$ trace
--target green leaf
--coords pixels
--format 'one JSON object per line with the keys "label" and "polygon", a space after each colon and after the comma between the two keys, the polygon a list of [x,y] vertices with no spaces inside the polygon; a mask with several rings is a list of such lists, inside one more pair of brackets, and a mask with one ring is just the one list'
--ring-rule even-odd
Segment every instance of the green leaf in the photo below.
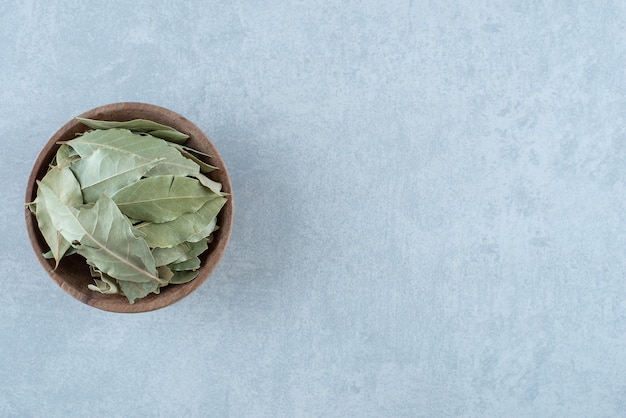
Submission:
{"label": "green leaf", "polygon": [[[51,249],[49,251],[42,254],[43,258],[48,259],[54,259],[54,255]],[[63,256],[64,257],[66,257],[72,255],[76,253],[76,250],[72,247],[70,246]]]}
{"label": "green leaf", "polygon": [[148,133],[156,137],[162,138],[180,144],[184,143],[189,137],[187,134],[182,133],[171,127],[148,120],[138,119],[124,122],[112,121],[105,121],[82,118],[75,118],[82,123],[94,129],[99,129],[106,130],[116,128],[120,128],[127,129],[134,132],[139,132]]}
{"label": "green leaf", "polygon": [[88,263],[91,276],[94,278],[94,284],[88,284],[88,288],[91,290],[97,291],[104,294],[116,294],[120,293],[115,279],[99,270],[98,268]]}
{"label": "green leaf", "polygon": [[159,282],[140,282],[126,281],[118,280],[118,284],[124,296],[128,299],[130,304],[134,304],[135,300],[142,298],[152,293],[158,294],[160,290]]}
{"label": "green leaf", "polygon": [[156,268],[158,269],[157,270],[160,278],[167,283],[170,281],[174,274],[171,269],[167,266],[160,266]]}
{"label": "green leaf", "polygon": [[213,157],[209,154],[205,153],[196,149],[179,144],[171,143],[168,144],[168,145],[179,150],[182,154],[182,151],[186,151],[195,155],[198,155],[203,156],[208,158],[212,158]]}
{"label": "green leaf", "polygon": [[157,266],[162,266],[177,263],[181,263],[198,256],[208,249],[207,240],[204,239],[197,242],[184,242],[171,248],[154,248],[152,251]]}
{"label": "green leaf", "polygon": [[107,278],[103,277],[102,279],[94,279],[95,284],[89,284],[87,286],[90,290],[97,291],[103,294],[118,294],[119,290],[114,280]]}
{"label": "green leaf", "polygon": [[102,149],[97,149],[91,155],[84,157],[72,164],[71,169],[74,173],[80,184],[83,196],[85,202],[95,202],[101,194],[111,195],[121,188],[130,184],[138,180],[155,166],[158,160],[150,160],[133,156],[123,155],[117,152],[113,152]]}
{"label": "green leaf", "polygon": [[186,158],[196,163],[200,167],[200,172],[206,174],[218,169],[218,168],[207,163],[206,163],[182,147],[179,150],[181,155]]}
{"label": "green leaf", "polygon": [[[47,174],[38,184],[37,198],[26,205],[35,216],[51,249],[43,256],[55,258],[58,262],[63,255],[77,253],[85,258],[95,281],[88,288],[106,294],[123,293],[131,304],[170,283],[187,283],[195,278],[201,265],[200,255],[207,250],[209,241],[217,228],[217,216],[226,201],[221,184],[204,175],[217,168],[203,161],[202,156],[211,157],[203,152],[181,145],[189,136],[168,126],[141,119],[125,122],[77,119],[93,129],[69,141],[61,142]],[[62,184],[71,180],[74,184],[69,188]]]}
{"label": "green leaf", "polygon": [[220,196],[223,196],[227,194],[221,192],[222,187],[221,183],[215,181],[200,173],[194,175],[195,178],[200,181],[201,184],[216,194]]}
{"label": "green leaf", "polygon": [[153,130],[146,133],[151,135],[174,143],[180,144],[185,143],[189,136],[178,131],[174,130]]}
{"label": "green leaf", "polygon": [[206,226],[199,231],[192,235],[187,238],[187,241],[192,242],[196,242],[203,241],[213,232],[217,229],[217,217],[214,217]]}
{"label": "green leaf", "polygon": [[173,277],[170,281],[170,284],[183,284],[191,281],[196,278],[199,273],[199,271],[192,271],[186,270],[188,271],[183,271],[175,272]]}
{"label": "green leaf", "polygon": [[41,180],[41,182],[53,190],[63,203],[73,206],[77,206],[83,204],[83,198],[80,189],[79,183],[72,172],[69,168],[64,168],[60,169],[55,167],[48,171]]}
{"label": "green leaf", "polygon": [[88,264],[89,269],[91,277],[96,278],[102,277],[103,273],[97,269],[97,268],[90,264]]}
{"label": "green leaf", "polygon": [[169,269],[173,271],[177,271],[196,270],[200,268],[201,262],[198,257],[194,257],[185,261],[168,265]]}
{"label": "green leaf", "polygon": [[139,180],[121,189],[112,196],[113,200],[124,214],[133,219],[138,219],[149,222],[160,223],[171,221],[186,213],[194,212],[201,208],[207,201],[215,196],[212,192],[203,187],[198,180],[186,177],[176,176],[156,176]]}
{"label": "green leaf", "polygon": [[32,202],[28,202],[25,204],[28,209],[29,209],[32,214],[36,215],[37,210],[36,209],[37,205],[36,203],[36,199]]}
{"label": "green leaf", "polygon": [[97,291],[104,294],[118,294],[119,290],[117,286],[113,280],[105,278],[100,279],[94,279],[95,285],[91,284],[88,284],[88,287],[90,290]]}
{"label": "green leaf", "polygon": [[47,203],[51,218],[65,239],[73,245],[79,254],[86,258],[88,262],[99,270],[121,281],[146,282],[161,282],[157,275],[156,266],[149,248],[144,240],[135,236],[131,230],[132,226],[128,220],[119,210],[113,201],[105,195],[101,196],[93,207],[89,209],[83,208],[79,210],[64,204],[52,190],[43,183],[38,185]]}
{"label": "green leaf", "polygon": [[94,131],[70,141],[71,145],[88,152],[100,148],[118,151],[122,153],[152,160],[158,159],[159,163],[145,175],[147,176],[172,174],[170,175],[190,176],[199,172],[199,166],[192,161],[185,158],[165,141],[150,135],[138,135],[123,129],[114,129],[105,131]]}
{"label": "green leaf", "polygon": [[[227,198],[215,196],[209,200],[196,212],[184,214],[172,221],[161,223],[143,223],[135,227],[146,234],[145,239],[148,244],[151,248],[157,247],[164,248],[173,247],[183,242],[188,241],[190,237],[194,237],[192,242],[200,241],[203,237],[198,237],[198,235],[203,233],[215,222],[215,218],[223,206]],[[204,235],[208,236],[212,231]]]}
{"label": "green leaf", "polygon": [[90,290],[97,291],[103,294],[116,294],[120,293],[115,279],[98,270],[94,267],[90,265],[90,270],[92,277],[94,277],[94,284],[89,284],[87,286]]}
{"label": "green leaf", "polygon": [[170,175],[191,176],[199,172],[199,166],[192,161],[182,156],[176,149],[169,146],[166,141],[149,135],[141,135],[133,133],[125,129],[94,130],[67,142],[83,158],[88,157],[99,149],[117,153],[118,158],[128,158],[133,157],[146,160],[159,160],[158,163],[144,176],[163,175]]}
{"label": "green leaf", "polygon": [[57,169],[62,169],[70,166],[76,160],[80,159],[80,157],[69,145],[65,144],[61,144],[61,145],[57,151],[55,158],[56,165]]}
{"label": "green leaf", "polygon": [[[37,197],[35,201],[37,209],[36,213],[36,217],[40,231],[49,247],[52,257],[56,260],[55,268],[57,267],[61,259],[66,253],[70,247],[70,243],[60,234],[50,215],[48,208],[49,203],[42,194],[40,186],[37,191]],[[82,204],[82,195],[79,184],[72,172],[67,168],[62,169],[52,168],[46,174],[40,182],[51,189],[58,198],[61,203],[72,206],[76,206]]]}
{"label": "green leaf", "polygon": [[191,251],[191,247],[190,243],[184,242],[180,244],[169,248],[156,248],[152,249],[152,253],[155,260],[156,266],[163,266],[174,263],[179,261],[183,261],[186,254]]}
{"label": "green leaf", "polygon": [[203,239],[196,242],[187,242],[186,244],[189,246],[190,250],[182,255],[177,259],[167,264],[176,263],[181,263],[190,259],[198,256],[208,249],[208,244],[206,239]]}

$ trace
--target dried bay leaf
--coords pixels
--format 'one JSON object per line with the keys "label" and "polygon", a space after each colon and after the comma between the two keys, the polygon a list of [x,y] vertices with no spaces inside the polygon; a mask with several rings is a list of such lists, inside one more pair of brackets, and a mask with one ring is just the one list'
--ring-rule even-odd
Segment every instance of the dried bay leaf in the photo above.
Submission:
{"label": "dried bay leaf", "polygon": [[62,144],[57,151],[55,158],[55,162],[56,168],[61,169],[68,167],[76,160],[80,159],[80,157],[70,146],[66,144]]}
{"label": "dried bay leaf", "polygon": [[[65,255],[71,247],[71,244],[66,240],[63,237],[58,231],[52,232],[49,230],[53,228],[52,222],[47,214],[47,210],[42,210],[37,217],[38,225],[44,236],[44,238],[50,249],[49,251],[43,254],[43,257],[47,259],[55,259],[55,270],[58,266],[60,261]],[[45,204],[41,206],[45,209]],[[50,231],[46,233],[42,231]]]}
{"label": "dried bay leaf", "polygon": [[[94,282],[88,286],[91,290],[106,294],[120,293],[126,296],[131,304],[151,293],[159,293],[161,287],[171,284],[187,283],[196,277],[201,264],[199,256],[208,249],[208,242],[217,227],[217,216],[226,201],[220,183],[205,176],[216,168],[201,159],[208,154],[182,145],[188,136],[170,127],[145,120],[120,122],[78,119],[93,129],[69,141],[61,142],[46,175],[38,182],[37,199],[26,204],[37,219],[40,229],[51,249],[43,256],[59,261],[63,255],[78,253],[87,260]],[[74,186],[68,187],[64,183],[71,180]]]}
{"label": "dried bay leaf", "polygon": [[186,254],[191,251],[191,247],[190,243],[184,242],[175,246],[167,248],[156,248],[152,249],[152,253],[155,260],[156,266],[163,266],[174,263],[179,261],[183,261]]}
{"label": "dried bay leaf", "polygon": [[100,271],[95,267],[93,265],[89,265],[91,276],[95,278],[94,281],[95,285],[89,283],[88,288],[92,290],[97,291],[104,294],[118,294],[119,290],[115,279]]}
{"label": "dried bay leaf", "polygon": [[[164,248],[173,247],[186,241],[190,241],[189,238],[194,236],[194,241],[200,241],[203,237],[196,238],[198,234],[204,233],[210,225],[216,222],[215,218],[223,206],[226,201],[226,198],[214,195],[198,211],[191,213],[184,214],[172,221],[161,223],[143,223],[136,226],[136,228],[145,233],[145,240],[151,248],[159,247]],[[204,235],[205,237],[213,231]]]}
{"label": "dried bay leaf", "polygon": [[206,239],[203,239],[196,242],[186,242],[185,244],[189,246],[190,250],[168,264],[175,263],[181,263],[190,259],[198,256],[208,249],[208,244]]}
{"label": "dried bay leaf", "polygon": [[185,261],[168,265],[169,269],[174,272],[179,271],[194,270],[194,271],[200,268],[201,262],[198,257],[194,257]]}
{"label": "dried bay leaf", "polygon": [[184,242],[171,248],[154,248],[152,251],[157,266],[161,266],[179,263],[181,263],[198,256],[208,249],[208,244],[206,238],[197,242]]}
{"label": "dried bay leaf", "polygon": [[148,135],[141,135],[133,133],[126,129],[93,130],[66,143],[75,149],[82,158],[88,157],[98,149],[120,153],[120,159],[124,156],[150,160],[159,160],[158,163],[144,176],[163,175],[170,175],[191,176],[199,172],[199,167],[192,161],[184,157],[174,148],[168,145],[167,141]]}
{"label": "dried bay leaf", "polygon": [[80,184],[83,195],[83,200],[87,203],[96,201],[101,194],[111,195],[121,188],[130,184],[140,179],[143,175],[149,171],[157,164],[158,160],[150,160],[134,156],[123,155],[117,152],[103,149],[96,149],[91,155],[82,158],[74,163],[70,167]]}
{"label": "dried bay leaf", "polygon": [[124,122],[96,120],[78,117],[77,120],[89,127],[94,129],[105,130],[117,128],[122,128],[130,131],[148,133],[156,137],[162,138],[179,144],[183,143],[190,137],[169,126],[157,123],[149,120],[139,119]]}
{"label": "dried bay leaf", "polygon": [[72,172],[69,168],[58,168],[54,167],[47,172],[41,180],[41,182],[53,190],[62,202],[72,206],[77,206],[83,204],[83,197],[80,188],[80,184]]}
{"label": "dried bay leaf", "polygon": [[179,150],[180,151],[186,151],[194,155],[198,155],[210,158],[212,158],[213,157],[209,154],[205,153],[196,149],[179,144],[171,143],[168,144],[168,145]]}
{"label": "dried bay leaf", "polygon": [[192,271],[186,270],[188,271],[179,271],[174,273],[174,275],[170,281],[170,284],[182,284],[187,283],[191,281],[197,277],[199,273],[199,271]]}
{"label": "dried bay leaf", "polygon": [[[39,228],[44,238],[50,249],[51,254],[56,263],[55,268],[57,267],[61,259],[70,248],[70,244],[59,232],[57,227],[53,221],[48,210],[48,203],[44,196],[40,188],[38,188],[35,202],[37,209],[35,214]],[[53,190],[60,202],[67,205],[74,206],[82,204],[82,195],[79,184],[72,172],[67,168],[62,169],[52,168],[46,174],[40,182]]]}
{"label": "dried bay leaf", "polygon": [[[146,173],[145,177],[163,175],[192,176],[198,174],[200,168],[195,163],[183,157],[178,153],[170,151],[176,151],[169,149],[164,149],[162,153],[154,153],[155,158],[159,158],[159,161],[152,170]],[[145,155],[150,155],[150,153],[145,153]]]}
{"label": "dried bay leaf", "polygon": [[128,220],[119,210],[113,201],[105,195],[101,196],[93,207],[89,209],[76,209],[61,202],[56,194],[44,184],[40,182],[39,186],[46,200],[52,220],[66,240],[72,243],[78,253],[87,259],[89,263],[101,271],[121,281],[146,282],[153,282],[160,283],[153,257],[145,240],[136,237],[131,230],[132,226]]}
{"label": "dried bay leaf", "polygon": [[167,283],[170,281],[174,274],[171,269],[167,266],[160,266],[156,268],[158,269],[157,270],[160,278]]}
{"label": "dried bay leaf", "polygon": [[160,290],[160,286],[158,282],[151,281],[149,282],[137,282],[121,280],[118,280],[118,284],[120,289],[124,295],[129,301],[130,304],[134,304],[135,300],[142,298],[152,293],[158,294]]}
{"label": "dried bay leaf", "polygon": [[103,294],[118,294],[119,290],[114,280],[112,280],[109,278],[102,277],[102,279],[94,279],[94,284],[88,284],[87,286],[90,290],[97,291]]}
{"label": "dried bay leaf", "polygon": [[218,229],[217,224],[217,217],[214,217],[209,224],[208,224],[202,229],[198,232],[189,236],[187,240],[190,242],[198,242],[204,240],[208,238],[210,234]]}
{"label": "dried bay leaf", "polygon": [[97,278],[102,277],[103,273],[97,269],[97,268],[92,265],[88,263],[89,270],[91,275],[91,277]]}
{"label": "dried bay leaf", "polygon": [[145,282],[150,281],[160,282],[154,261],[149,248],[144,240],[135,236],[131,229],[131,225],[119,210],[111,199],[103,195],[92,209],[80,211],[79,220],[87,227],[87,233],[80,242],[77,252],[95,265],[101,271],[121,281]]}
{"label": "dried bay leaf", "polygon": [[179,131],[173,130],[168,130],[163,129],[159,130],[153,130],[146,133],[153,136],[159,138],[175,143],[180,144],[184,143],[189,137],[188,135],[180,133]]}
{"label": "dried bay leaf", "polygon": [[111,196],[113,200],[124,214],[131,218],[156,223],[161,223],[171,221],[186,213],[194,212],[201,208],[207,201],[215,196],[212,192],[202,185],[198,180],[186,177],[176,176],[155,176],[139,180],[121,189]]}
{"label": "dried bay leaf", "polygon": [[207,163],[203,161],[182,147],[179,150],[182,156],[189,159],[197,164],[200,168],[200,172],[206,174],[218,169],[218,168]]}
{"label": "dried bay leaf", "polygon": [[85,231],[78,221],[79,209],[69,206],[62,202],[54,190],[48,187],[40,181],[38,181],[38,193],[41,193],[42,200],[46,201],[47,210],[51,220],[59,233],[69,242],[79,241],[84,235]]}
{"label": "dried bay leaf", "polygon": [[[76,253],[76,250],[70,245],[70,246],[63,256],[64,257],[66,257],[72,255]],[[52,252],[52,250],[49,250],[49,251],[42,254],[42,257],[46,259],[54,259],[54,255]]]}
{"label": "dried bay leaf", "polygon": [[200,173],[194,175],[194,177],[200,181],[202,185],[209,189],[216,194],[221,196],[226,195],[220,191],[222,187],[221,183],[215,181]]}

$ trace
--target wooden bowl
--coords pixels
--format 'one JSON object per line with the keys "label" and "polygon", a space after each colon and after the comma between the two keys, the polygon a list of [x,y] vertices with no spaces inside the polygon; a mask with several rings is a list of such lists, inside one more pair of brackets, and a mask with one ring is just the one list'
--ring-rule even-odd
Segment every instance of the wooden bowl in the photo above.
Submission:
{"label": "wooden bowl", "polygon": [[[48,251],[48,246],[39,230],[36,218],[27,207],[25,213],[26,226],[31,243],[38,259],[46,271],[61,288],[79,301],[96,308],[112,312],[129,313],[152,311],[172,304],[182,299],[198,288],[214,270],[225,252],[231,234],[233,218],[233,195],[227,169],[218,151],[209,139],[194,123],[172,111],[158,106],[142,103],[125,102],[106,105],[90,110],[78,116],[86,118],[104,120],[126,121],[134,119],[147,119],[170,126],[190,136],[185,145],[213,156],[205,161],[220,169],[211,173],[210,177],[222,183],[223,191],[230,194],[218,217],[219,229],[213,234],[214,238],[207,251],[201,256],[202,264],[197,277],[189,283],[177,285],[169,285],[162,288],[159,294],[151,294],[144,298],[136,300],[132,306],[123,295],[105,295],[88,289],[87,285],[93,281],[84,258],[76,254],[62,259],[58,267],[54,271],[54,260],[46,260],[41,254]],[[36,196],[36,181],[43,177],[59,146],[57,142],[73,139],[76,135],[90,129],[73,118],[58,130],[45,145],[37,158],[28,181],[25,202],[32,202]]]}

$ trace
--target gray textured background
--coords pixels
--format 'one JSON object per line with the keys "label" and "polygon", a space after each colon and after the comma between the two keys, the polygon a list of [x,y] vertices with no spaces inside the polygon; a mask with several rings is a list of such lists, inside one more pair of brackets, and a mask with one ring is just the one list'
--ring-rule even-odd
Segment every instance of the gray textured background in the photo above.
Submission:
{"label": "gray textured background", "polygon": [[[623,416],[626,406],[625,166],[626,160],[626,7],[624,2],[539,2],[471,1],[461,5],[422,1],[363,2],[129,1],[88,2],[28,1],[0,3],[0,132],[4,146],[0,168],[5,203],[0,210],[0,416],[361,416]],[[41,147],[63,123],[85,110],[116,101],[142,101],[167,107],[191,119],[213,139],[230,169],[236,201],[235,230],[227,253],[214,275],[197,292],[175,305],[154,313],[123,316],[99,311],[75,301],[54,284],[37,262],[24,231],[23,206],[26,179]]]}

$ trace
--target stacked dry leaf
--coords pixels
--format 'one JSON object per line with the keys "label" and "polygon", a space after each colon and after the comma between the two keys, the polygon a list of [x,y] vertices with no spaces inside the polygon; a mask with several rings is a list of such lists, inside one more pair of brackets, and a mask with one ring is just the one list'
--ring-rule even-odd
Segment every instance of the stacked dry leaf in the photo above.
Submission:
{"label": "stacked dry leaf", "polygon": [[170,127],[146,120],[122,122],[79,119],[92,130],[72,140],[62,143],[45,176],[38,182],[37,197],[28,207],[36,216],[39,228],[51,250],[43,256],[55,259],[57,266],[63,257],[76,253],[85,258],[95,282],[88,287],[105,294],[122,293],[131,303],[152,293],[158,293],[163,286],[185,283],[194,279],[200,266],[200,255],[207,250],[211,235],[217,228],[217,216],[228,198],[221,190],[221,184],[210,179],[207,174],[216,168],[198,158],[202,153],[184,146],[188,136]]}

